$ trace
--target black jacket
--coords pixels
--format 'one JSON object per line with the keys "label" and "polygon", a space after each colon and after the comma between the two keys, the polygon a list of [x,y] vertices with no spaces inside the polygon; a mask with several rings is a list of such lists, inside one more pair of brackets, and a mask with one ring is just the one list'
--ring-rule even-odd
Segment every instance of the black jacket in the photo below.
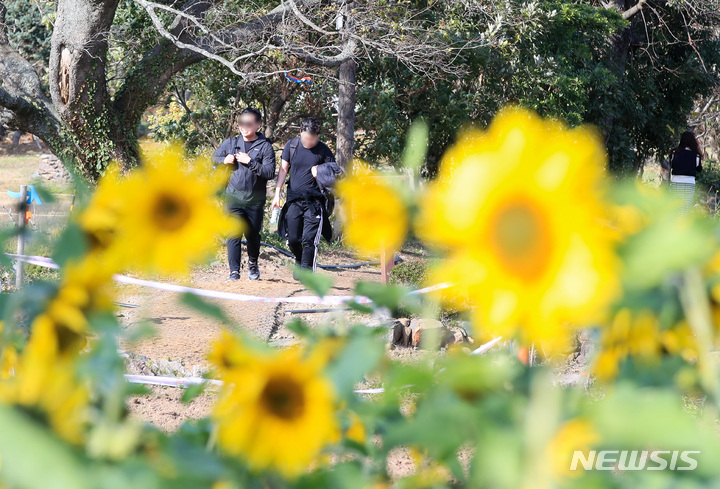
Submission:
{"label": "black jacket", "polygon": [[228,201],[233,205],[247,205],[264,204],[267,192],[267,181],[274,178],[276,173],[276,166],[275,153],[272,145],[263,134],[258,134],[258,138],[251,142],[245,142],[241,135],[224,140],[213,154],[212,159],[216,165],[223,164],[224,159],[227,155],[244,152],[249,154],[251,160],[247,165],[235,163],[235,170],[231,173],[226,190]]}
{"label": "black jacket", "polygon": [[688,148],[678,151],[674,155],[671,161],[671,165],[672,175],[694,176],[702,171],[701,159],[696,153]]}
{"label": "black jacket", "polygon": [[337,180],[345,174],[344,170],[334,161],[333,161],[318,165],[316,179],[319,187],[322,193],[326,194],[330,193],[333,189]]}

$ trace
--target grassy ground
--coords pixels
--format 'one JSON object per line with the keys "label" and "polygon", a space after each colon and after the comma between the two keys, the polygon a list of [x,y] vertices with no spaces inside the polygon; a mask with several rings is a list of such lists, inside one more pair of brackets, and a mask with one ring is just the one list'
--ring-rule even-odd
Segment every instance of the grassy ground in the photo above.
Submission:
{"label": "grassy ground", "polygon": [[[54,202],[46,202],[42,205],[36,205],[31,208],[33,215],[30,226],[33,231],[26,245],[25,254],[48,256],[51,252],[51,243],[59,234],[69,214],[73,190],[72,186],[45,181],[36,176],[41,155],[49,151],[45,148],[38,148],[30,136],[24,135],[17,149],[12,149],[12,141],[10,137],[0,140],[0,233],[13,233],[16,227],[18,200],[8,196],[8,191],[18,192],[21,185],[33,185],[43,188],[53,195]],[[30,281],[54,276],[54,272],[37,267],[27,266],[26,275]],[[15,282],[15,277],[13,267],[1,266],[0,271],[0,278],[4,287]],[[4,252],[17,252],[17,240],[13,236],[4,243]]]}
{"label": "grassy ground", "polygon": [[[72,200],[73,187],[43,180],[36,176],[41,155],[50,151],[45,148],[39,148],[29,135],[24,135],[17,149],[12,149],[12,141],[10,136],[0,140],[0,234],[14,231],[17,218],[16,208],[18,200],[8,196],[7,190],[18,192],[21,185],[34,185],[42,188],[54,196],[54,203],[46,202],[41,206],[36,206],[32,209],[33,217],[30,226],[33,232],[26,246],[25,254],[50,256],[52,248],[52,243],[59,235],[68,217]],[[329,243],[321,240],[320,247],[321,263],[336,263],[363,262],[367,260],[353,256],[353,251],[347,248],[341,239]],[[270,212],[268,204],[262,236],[263,241],[285,249],[287,243],[276,234],[276,225],[269,224]],[[405,260],[425,260],[429,254],[416,239],[410,238],[402,250]],[[14,282],[14,271],[7,267],[0,267],[0,274],[3,284]],[[27,270],[31,280],[35,277],[42,278],[48,273],[37,267],[28,266]],[[5,242],[4,252],[16,252],[17,241],[14,237]],[[162,144],[145,138],[141,144],[143,150],[147,151]]]}

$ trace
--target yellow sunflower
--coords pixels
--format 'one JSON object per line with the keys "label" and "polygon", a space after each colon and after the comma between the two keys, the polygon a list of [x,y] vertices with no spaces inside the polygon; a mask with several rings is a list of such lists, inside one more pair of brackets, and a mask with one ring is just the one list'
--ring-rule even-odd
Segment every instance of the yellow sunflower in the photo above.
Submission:
{"label": "yellow sunflower", "polygon": [[113,177],[107,186],[101,182],[97,197],[87,211],[83,223],[98,244],[116,251],[111,242],[121,248],[126,265],[160,273],[187,272],[190,264],[207,257],[216,244],[214,237],[238,232],[239,222],[227,216],[217,198],[218,178],[208,174],[209,164],[203,160],[186,163],[180,146],[171,146],[149,153],[144,160],[144,166],[132,172],[128,178],[123,180]]}
{"label": "yellow sunflower", "polygon": [[77,353],[80,343],[77,339],[82,337],[66,330],[52,321],[48,315],[41,315],[33,323],[29,340],[14,366],[13,375],[0,380],[0,403],[19,405],[43,416],[59,436],[73,443],[81,443],[89,414],[89,388],[77,378],[72,353]]}
{"label": "yellow sunflower", "polygon": [[[223,374],[224,386],[212,415],[217,425],[218,443],[226,453],[243,457],[254,470],[275,470],[289,478],[301,474],[317,457],[323,447],[338,440],[339,432],[335,409],[335,397],[332,385],[322,374],[323,361],[311,356],[305,357],[300,349],[283,350],[275,353],[256,353],[239,345],[229,349],[227,345],[222,347],[226,351],[244,351],[244,358],[218,366]],[[214,358],[228,358],[227,353],[220,353]]]}
{"label": "yellow sunflower", "polygon": [[19,355],[13,350],[4,349],[2,362],[9,351],[14,358],[11,363],[12,375],[3,375],[5,368],[0,368],[0,403],[20,405],[43,416],[60,436],[73,443],[81,443],[89,413],[89,387],[78,378],[75,368],[75,361],[81,350],[87,346],[90,330],[89,316],[96,312],[109,311],[113,308],[109,273],[87,261],[80,263],[71,263],[66,266],[56,294],[51,298],[43,312],[36,316],[31,325],[28,342]]}
{"label": "yellow sunflower", "polygon": [[698,346],[697,339],[687,321],[683,320],[679,324],[672,328],[661,333],[661,342],[663,346],[668,353],[680,356],[687,362],[696,362],[698,353]]}
{"label": "yellow sunflower", "polygon": [[348,425],[344,433],[345,438],[360,445],[365,445],[367,438],[367,431],[361,418],[353,412],[349,412],[348,417]]}
{"label": "yellow sunflower", "polygon": [[8,342],[3,344],[2,340],[3,330],[3,323],[0,321],[0,380],[8,378],[13,374],[16,367],[17,366],[18,356],[17,352],[14,346]]}
{"label": "yellow sunflower", "polygon": [[601,437],[590,423],[586,420],[579,418],[575,418],[564,423],[559,429],[547,447],[547,454],[550,461],[553,474],[559,478],[577,476],[582,473],[582,464],[579,465],[579,470],[575,471],[570,470],[574,451],[582,451],[586,455],[589,450],[600,441]]}
{"label": "yellow sunflower", "polygon": [[223,330],[219,339],[213,343],[211,350],[208,356],[209,363],[214,366],[219,376],[223,377],[227,374],[235,369],[245,367],[255,359],[254,355],[245,344],[241,343],[233,334],[226,330]]}
{"label": "yellow sunflower", "polygon": [[[668,328],[661,328],[659,319],[651,310],[632,311],[626,308],[619,310],[610,323],[602,327],[601,337],[597,355],[593,365],[593,372],[600,381],[610,381],[618,376],[621,363],[630,357],[640,362],[651,363],[659,360],[661,355],[666,354],[679,356],[687,362],[696,362],[698,353],[698,340],[685,318]],[[716,323],[720,317],[720,309],[714,306],[712,310],[713,319]]]}
{"label": "yellow sunflower", "polygon": [[356,164],[356,171],[350,176],[340,181],[337,187],[338,194],[341,198],[343,213],[345,217],[345,235],[348,243],[356,248],[365,256],[377,256],[384,252],[389,255],[402,247],[408,228],[409,222],[406,208],[397,191],[390,186],[380,175],[367,169],[359,169],[360,165]]}
{"label": "yellow sunflower", "polygon": [[66,266],[57,292],[43,312],[34,319],[30,343],[36,336],[47,335],[53,346],[53,358],[57,356],[70,357],[75,355],[86,346],[87,338],[90,333],[89,315],[96,312],[111,311],[114,307],[110,272],[88,261],[77,263],[71,263]]}
{"label": "yellow sunflower", "polygon": [[118,195],[118,189],[122,187],[122,179],[118,165],[111,165],[100,181],[87,208],[78,216],[78,223],[84,232],[87,239],[89,248],[86,259],[112,272],[118,271],[124,264],[123,260],[128,257],[123,256],[124,249],[123,244],[118,235],[118,225],[122,209],[123,201]]}
{"label": "yellow sunflower", "polygon": [[507,109],[499,114],[486,132],[471,131],[462,135],[457,145],[449,150],[443,159],[438,178],[423,197],[417,227],[424,240],[448,253],[447,260],[430,273],[433,282],[450,282],[455,286],[446,292],[450,299],[467,300],[475,306],[475,323],[481,336],[518,337],[522,343],[536,342],[546,354],[552,354],[568,347],[570,325],[582,325],[598,319],[618,291],[617,267],[612,234],[606,225],[603,196],[603,170],[606,158],[597,134],[587,127],[572,129],[542,119],[533,113],[519,109]]}
{"label": "yellow sunflower", "polygon": [[620,365],[627,357],[632,357],[642,362],[653,362],[658,360],[666,343],[670,348],[679,350],[683,348],[686,340],[682,329],[674,328],[665,331],[661,331],[659,320],[652,311],[635,311],[625,308],[617,312],[612,321],[602,328],[599,350],[593,366],[593,372],[600,381],[609,381],[616,377],[619,372]]}

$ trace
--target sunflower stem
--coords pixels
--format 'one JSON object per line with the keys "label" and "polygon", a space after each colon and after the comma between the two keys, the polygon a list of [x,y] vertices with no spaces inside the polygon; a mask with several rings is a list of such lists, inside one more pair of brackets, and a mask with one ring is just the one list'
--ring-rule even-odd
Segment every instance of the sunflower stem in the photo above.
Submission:
{"label": "sunflower stem", "polygon": [[683,280],[679,288],[680,301],[686,318],[697,339],[698,348],[697,366],[700,378],[700,382],[704,390],[711,396],[716,407],[720,408],[720,394],[718,390],[717,363],[710,353],[710,348],[714,343],[713,325],[711,319],[711,312],[704,281],[701,272],[695,268],[684,271]]}
{"label": "sunflower stem", "polygon": [[206,450],[207,452],[211,452],[213,450],[216,443],[217,438],[218,434],[218,427],[214,424],[213,427],[210,433],[206,446]]}

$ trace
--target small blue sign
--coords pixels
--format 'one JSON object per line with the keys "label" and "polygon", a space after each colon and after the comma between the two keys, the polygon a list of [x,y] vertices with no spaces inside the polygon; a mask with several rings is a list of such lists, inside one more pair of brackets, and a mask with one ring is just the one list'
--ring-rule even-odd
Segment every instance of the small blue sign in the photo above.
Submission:
{"label": "small blue sign", "polygon": [[[32,204],[33,202],[38,205],[42,205],[43,203],[38,193],[33,185],[27,185],[27,204]],[[20,199],[20,192],[15,192],[8,189],[7,193],[11,198]]]}

